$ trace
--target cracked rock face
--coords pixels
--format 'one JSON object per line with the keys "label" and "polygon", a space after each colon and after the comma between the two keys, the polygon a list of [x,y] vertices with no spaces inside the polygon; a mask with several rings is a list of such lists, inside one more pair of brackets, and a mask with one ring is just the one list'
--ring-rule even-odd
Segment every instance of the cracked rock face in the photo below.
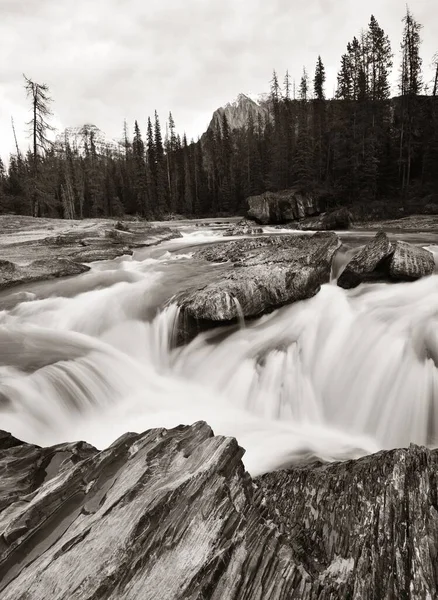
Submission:
{"label": "cracked rock face", "polygon": [[315,463],[267,474],[252,481],[241,463],[243,452],[234,439],[215,436],[204,422],[169,430],[157,429],[140,434],[128,433],[101,452],[83,442],[41,448],[22,442],[0,431],[0,597],[4,600],[141,600],[207,598],[211,600],[344,600],[435,599],[438,582],[438,509],[437,490],[438,452],[419,447],[383,452],[354,461],[328,464]]}
{"label": "cracked rock face", "polygon": [[230,272],[221,272],[216,280],[203,287],[181,294],[177,300],[185,313],[193,319],[219,322],[233,320],[241,316],[250,317],[260,315],[286,304],[311,297],[319,291],[321,285],[330,281],[331,260],[340,243],[335,234],[323,233],[314,235],[278,236],[238,240],[230,243],[213,246],[197,252],[195,256],[211,262],[232,262],[235,268]]}

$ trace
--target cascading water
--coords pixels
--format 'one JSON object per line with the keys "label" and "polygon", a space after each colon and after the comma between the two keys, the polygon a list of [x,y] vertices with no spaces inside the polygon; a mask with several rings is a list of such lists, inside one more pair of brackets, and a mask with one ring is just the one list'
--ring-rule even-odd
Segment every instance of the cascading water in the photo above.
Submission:
{"label": "cascading water", "polygon": [[[208,281],[214,270],[227,267],[201,263],[190,257],[190,245],[219,239],[200,232],[137,255],[95,264],[90,272],[66,281],[48,282],[1,295],[0,330],[0,427],[28,441],[45,445],[80,438],[103,448],[124,432],[206,420],[218,434],[234,435],[247,451],[244,460],[251,473],[256,474],[315,456],[327,460],[359,456],[374,450],[416,443],[438,444],[438,274],[415,283],[369,285],[347,292],[334,285],[325,285],[316,297],[284,308],[239,328],[220,328],[200,335],[187,346],[175,348],[172,340],[179,313],[175,304],[167,304],[173,295],[196,280]],[[339,256],[333,270],[338,271],[345,257]]]}

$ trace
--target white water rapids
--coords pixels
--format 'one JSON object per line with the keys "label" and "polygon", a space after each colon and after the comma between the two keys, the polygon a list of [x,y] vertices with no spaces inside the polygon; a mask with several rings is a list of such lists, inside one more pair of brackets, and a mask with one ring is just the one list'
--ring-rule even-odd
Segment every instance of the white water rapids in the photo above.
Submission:
{"label": "white water rapids", "polygon": [[383,448],[406,446],[411,442],[435,446],[438,440],[438,274],[414,283],[365,285],[348,292],[329,283],[312,299],[289,306],[241,327],[216,329],[195,338],[189,345],[177,348],[172,341],[179,310],[169,300],[177,292],[201,277],[207,281],[213,270],[227,267],[202,263],[191,258],[188,247],[194,243],[217,240],[213,232],[198,231],[152,250],[139,251],[132,257],[94,264],[91,272],[63,281],[43,283],[1,294],[0,331],[0,427],[27,441],[44,445],[82,438],[102,449],[124,433],[206,420],[217,434],[233,435],[246,450],[244,462],[253,475],[316,456],[326,460],[359,456]]}

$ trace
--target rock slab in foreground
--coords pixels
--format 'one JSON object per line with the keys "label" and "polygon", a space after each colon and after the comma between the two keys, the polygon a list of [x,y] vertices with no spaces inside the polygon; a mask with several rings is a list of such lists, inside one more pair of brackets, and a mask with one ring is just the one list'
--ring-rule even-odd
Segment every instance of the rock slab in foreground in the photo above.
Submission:
{"label": "rock slab in foreground", "polygon": [[268,474],[251,481],[240,462],[243,452],[234,439],[214,436],[205,422],[190,426],[125,435],[102,453],[82,442],[41,448],[21,442],[0,431],[0,597],[4,600],[141,600],[205,598],[211,600],[394,600],[437,598],[438,521],[437,498],[438,452],[412,446],[409,450],[396,450],[342,463],[308,465]]}
{"label": "rock slab in foreground", "polygon": [[271,224],[280,224],[303,219],[306,217],[317,215],[325,210],[325,203],[320,195],[315,193],[305,192],[295,189],[289,189],[278,192],[268,192],[255,196],[249,197],[247,201],[249,206],[248,217],[264,225]]}
{"label": "rock slab in foreground", "polygon": [[432,253],[420,247],[404,242],[391,243],[387,236],[384,232],[378,232],[374,238],[360,250],[358,254],[348,263],[338,279],[338,285],[346,289],[357,287],[361,283],[376,281],[413,281],[425,276],[431,275],[435,269],[434,257]]}
{"label": "rock slab in foreground", "polygon": [[331,263],[333,255],[340,244],[336,235],[331,232],[311,235],[279,236],[238,240],[225,244],[216,245],[197,252],[194,257],[214,262],[231,262],[235,268],[228,272],[221,272],[217,280],[201,288],[183,293],[176,299],[186,315],[196,320],[213,321],[230,321],[237,318],[258,316],[283,305],[311,297],[319,291],[321,285],[330,281]]}
{"label": "rock slab in foreground", "polygon": [[256,480],[266,511],[265,515],[275,523],[289,541],[297,559],[301,560],[315,582],[320,581],[320,598],[328,599],[375,600],[424,600],[438,598],[438,513],[437,494],[438,452],[411,445],[409,450],[403,449],[384,452],[353,461],[293,469],[265,475]]}
{"label": "rock slab in foreground", "polygon": [[139,600],[206,598],[213,600],[256,598],[303,598],[311,580],[300,564],[294,562],[291,550],[273,526],[266,524],[252,500],[252,485],[240,460],[243,452],[232,438],[214,437],[207,424],[199,423],[189,427],[180,427],[173,430],[152,430],[141,435],[127,434],[101,453],[85,444],[69,444],[42,449],[3,437],[0,445],[0,469],[3,474],[0,483],[0,597],[4,600]]}

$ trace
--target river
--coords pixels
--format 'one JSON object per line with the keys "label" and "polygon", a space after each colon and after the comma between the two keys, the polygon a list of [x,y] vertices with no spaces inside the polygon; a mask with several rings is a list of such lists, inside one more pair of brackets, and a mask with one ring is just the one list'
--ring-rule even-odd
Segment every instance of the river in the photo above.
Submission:
{"label": "river", "polygon": [[[180,312],[171,298],[180,291],[214,276],[215,270],[231,268],[193,260],[192,253],[197,246],[222,241],[222,225],[197,227],[187,222],[182,227],[183,238],[136,251],[134,255],[92,264],[92,271],[72,278],[24,286],[0,293],[0,427],[25,440],[42,446],[81,438],[102,449],[124,433],[206,420],[217,434],[234,435],[246,450],[244,463],[253,475],[302,461],[354,458],[381,449],[415,444],[438,445],[438,274],[413,283],[364,285],[350,292],[337,287],[335,281],[325,285],[314,298],[291,305],[253,321],[200,334],[189,345],[175,347],[175,332]],[[373,232],[342,233],[343,246],[334,262],[333,277]],[[397,234],[393,236],[429,247],[438,258],[435,234]]]}

